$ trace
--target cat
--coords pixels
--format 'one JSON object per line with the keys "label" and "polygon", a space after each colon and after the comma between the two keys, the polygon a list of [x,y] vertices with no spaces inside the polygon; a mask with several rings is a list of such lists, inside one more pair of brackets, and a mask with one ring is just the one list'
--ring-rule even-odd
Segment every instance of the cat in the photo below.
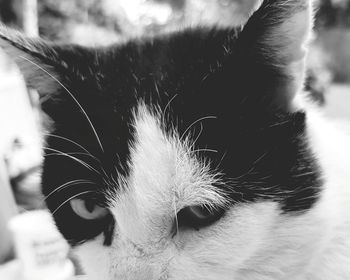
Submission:
{"label": "cat", "polygon": [[242,28],[223,28],[195,27],[155,37],[136,38],[124,43],[101,48],[92,48],[48,42],[41,39],[29,39],[16,32],[1,28],[0,36],[1,46],[17,63],[29,87],[36,88],[42,97],[41,110],[51,118],[51,132],[46,134],[42,185],[43,193],[59,230],[71,245],[89,279],[113,280],[118,279],[140,279],[263,280],[284,279],[341,280],[350,279],[350,171],[349,137],[323,116],[319,109],[303,101],[304,64],[312,27],[312,3],[305,0],[264,0]]}

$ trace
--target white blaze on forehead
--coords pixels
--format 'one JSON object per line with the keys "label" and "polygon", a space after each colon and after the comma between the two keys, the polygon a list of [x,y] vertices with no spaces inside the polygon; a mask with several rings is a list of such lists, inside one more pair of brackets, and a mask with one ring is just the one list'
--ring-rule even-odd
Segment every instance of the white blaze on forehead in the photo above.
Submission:
{"label": "white blaze on forehead", "polygon": [[[153,113],[145,105],[140,105],[134,115],[135,139],[131,146],[130,165],[130,174],[126,181],[125,192],[121,193],[115,204],[117,219],[120,226],[128,232],[145,232],[147,226],[150,230],[150,225],[154,225],[159,233],[170,230],[177,211],[186,206],[197,205],[219,206],[224,203],[224,199],[213,185],[219,182],[217,174],[212,174],[208,166],[200,161],[190,149],[186,143],[182,143],[174,130],[169,136],[161,129],[161,115]],[[158,225],[165,228],[159,232]],[[136,221],[131,226],[130,220]]]}

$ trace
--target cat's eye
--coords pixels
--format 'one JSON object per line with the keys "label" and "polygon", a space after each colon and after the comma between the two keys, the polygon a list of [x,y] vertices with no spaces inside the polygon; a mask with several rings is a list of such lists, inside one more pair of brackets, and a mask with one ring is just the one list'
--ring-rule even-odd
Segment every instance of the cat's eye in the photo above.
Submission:
{"label": "cat's eye", "polygon": [[191,228],[199,230],[201,228],[211,225],[222,217],[224,213],[224,208],[210,208],[206,206],[189,206],[180,210],[177,214],[177,219],[178,227],[184,227]]}
{"label": "cat's eye", "polygon": [[82,218],[88,220],[92,220],[99,219],[103,218],[109,214],[109,212],[106,208],[99,206],[96,202],[96,201],[85,199],[74,199],[70,201],[70,203],[72,208],[75,213]]}

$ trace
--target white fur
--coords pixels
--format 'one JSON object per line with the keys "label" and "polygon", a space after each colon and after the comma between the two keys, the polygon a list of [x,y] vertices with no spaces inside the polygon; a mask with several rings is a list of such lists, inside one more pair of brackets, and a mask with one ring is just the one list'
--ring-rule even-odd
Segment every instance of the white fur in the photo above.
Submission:
{"label": "white fur", "polygon": [[[308,212],[295,214],[282,214],[276,202],[263,202],[235,204],[217,223],[198,231],[180,228],[174,236],[175,214],[185,206],[203,204],[215,207],[226,203],[225,194],[215,191],[214,184],[223,184],[218,173],[210,169],[208,164],[193,151],[191,137],[183,138],[174,131],[170,136],[161,129],[162,116],[141,103],[134,115],[136,138],[132,145],[129,163],[131,172],[127,178],[120,178],[118,183],[122,191],[116,195],[110,194],[110,208],[116,222],[112,246],[103,246],[103,235],[76,247],[74,251],[91,280],[172,280],[229,280],[350,280],[350,137],[343,134],[342,129],[327,121],[314,108],[308,109],[307,122],[307,134],[312,150],[317,158],[324,182],[318,202]],[[305,0],[305,10],[298,12],[283,23],[274,27],[262,43],[266,48],[278,46],[280,51],[276,54],[285,70],[294,77],[294,82],[288,89],[292,95],[302,88],[305,48],[310,28],[310,8]],[[44,76],[20,62],[18,62],[28,81],[33,77],[46,87]],[[282,5],[304,5],[303,0],[285,0]],[[1,46],[12,51],[13,47],[7,40],[0,40]],[[22,56],[23,52],[16,50],[16,56]],[[9,37],[4,33],[3,38]]]}
{"label": "white fur", "polygon": [[[118,183],[126,190],[113,198],[111,209],[116,221],[116,226],[112,246],[103,248],[101,236],[76,248],[75,252],[80,258],[84,268],[92,280],[115,280],[119,279],[138,280],[172,279],[177,280],[229,280],[350,280],[350,138],[326,120],[314,109],[308,109],[307,122],[307,136],[321,170],[324,184],[318,202],[307,212],[295,214],[282,214],[277,203],[271,202],[263,202],[236,204],[214,225],[199,230],[181,229],[173,236],[174,219],[177,211],[186,206],[204,203],[214,206],[225,203],[224,194],[218,193],[212,188],[213,183],[220,183],[220,174],[216,174],[192,151],[190,138],[184,139],[175,133],[168,135],[161,130],[161,116],[141,104],[135,115],[136,139],[132,146],[130,162],[131,174]],[[290,60],[290,73],[303,73],[304,45],[308,32],[309,10],[297,14],[275,31],[297,39],[292,44],[283,50]],[[301,88],[303,77],[295,75],[295,86],[291,89],[294,93]],[[279,38],[271,37],[274,41]]]}
{"label": "white fur", "polygon": [[315,153],[318,157],[325,183],[320,200],[311,210],[303,214],[295,215],[281,214],[277,204],[272,202],[262,202],[236,205],[215,225],[198,231],[192,230],[181,230],[173,237],[172,232],[175,215],[184,206],[204,203],[223,204],[223,197],[211,188],[210,183],[216,180],[214,174],[210,174],[206,168],[189,156],[188,147],[181,145],[179,140],[165,135],[160,128],[160,119],[142,105],[135,116],[135,126],[137,133],[137,138],[133,146],[131,160],[132,175],[124,182],[126,190],[120,194],[113,205],[112,211],[116,220],[115,236],[111,247],[103,247],[102,236],[77,248],[76,252],[79,256],[86,271],[92,279],[108,280],[121,279],[220,279],[253,280],[291,279],[296,280],[344,280],[350,278],[350,194],[349,181],[350,151],[348,147],[349,139],[322,118],[319,113],[310,112],[308,119],[308,134]]}

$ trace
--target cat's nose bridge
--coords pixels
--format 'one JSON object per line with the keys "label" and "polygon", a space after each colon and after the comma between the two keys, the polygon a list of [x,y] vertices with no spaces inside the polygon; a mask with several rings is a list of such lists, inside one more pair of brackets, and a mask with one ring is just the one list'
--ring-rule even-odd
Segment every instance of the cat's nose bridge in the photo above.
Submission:
{"label": "cat's nose bridge", "polygon": [[126,243],[134,244],[138,249],[137,245],[144,244],[153,244],[152,246],[164,245],[166,241],[170,239],[171,237],[173,222],[176,214],[171,201],[163,200],[152,199],[152,197],[142,197],[140,200],[135,193],[132,192],[121,197],[119,201],[112,210],[114,216],[116,221],[116,231],[118,231],[119,238],[124,239]]}
{"label": "cat's nose bridge", "polygon": [[166,272],[171,263],[174,258],[174,251],[173,244],[164,238],[157,240],[153,239],[144,241],[142,242],[133,240],[130,236],[124,235],[119,235],[118,240],[115,242],[113,250],[118,251],[114,266],[114,270],[116,274],[116,279],[124,279],[125,275],[128,275],[129,279],[160,279]]}
{"label": "cat's nose bridge", "polygon": [[144,241],[143,243],[140,243],[131,239],[127,237],[126,236],[122,242],[121,241],[122,246],[129,248],[127,251],[132,253],[130,255],[137,258],[152,258],[156,256],[163,255],[168,251],[170,251],[174,244],[167,239],[165,238],[152,239]]}

